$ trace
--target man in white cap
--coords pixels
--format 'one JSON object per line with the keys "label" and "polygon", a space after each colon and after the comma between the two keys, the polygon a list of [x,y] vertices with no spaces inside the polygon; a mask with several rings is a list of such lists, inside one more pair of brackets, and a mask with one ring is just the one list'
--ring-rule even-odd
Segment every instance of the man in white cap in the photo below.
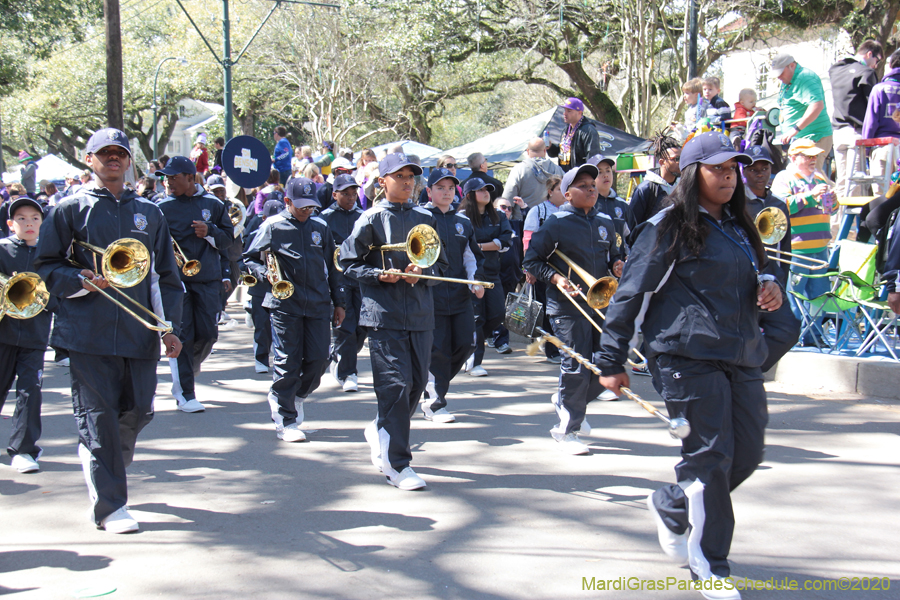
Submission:
{"label": "man in white cap", "polygon": [[779,105],[781,109],[782,131],[781,144],[788,145],[796,138],[803,138],[812,140],[818,148],[823,150],[816,159],[816,168],[821,170],[833,143],[833,129],[826,110],[824,91],[820,77],[812,71],[798,64],[790,54],[779,54],[772,61],[770,73],[782,83],[779,95]]}

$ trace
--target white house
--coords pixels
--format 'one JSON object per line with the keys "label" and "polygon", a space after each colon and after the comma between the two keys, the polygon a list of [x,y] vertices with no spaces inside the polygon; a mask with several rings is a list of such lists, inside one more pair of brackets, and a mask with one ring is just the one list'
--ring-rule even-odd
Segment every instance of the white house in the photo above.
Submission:
{"label": "white house", "polygon": [[[224,111],[224,106],[220,104],[200,101],[191,99],[183,99],[177,103],[178,113],[178,121],[165,149],[160,149],[160,154],[188,156],[198,133],[206,131],[211,123],[219,119]],[[208,144],[212,147],[212,138]]]}

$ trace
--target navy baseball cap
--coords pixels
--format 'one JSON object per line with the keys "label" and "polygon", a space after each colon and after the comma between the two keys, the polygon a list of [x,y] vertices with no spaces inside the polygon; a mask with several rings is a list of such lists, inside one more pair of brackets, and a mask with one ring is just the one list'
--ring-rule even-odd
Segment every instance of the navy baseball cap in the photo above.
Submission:
{"label": "navy baseball cap", "polygon": [[284,211],[286,204],[279,200],[270,200],[265,203],[261,212],[262,216],[266,218],[279,214],[283,209]]}
{"label": "navy baseball cap", "polygon": [[288,180],[285,190],[286,197],[290,200],[294,207],[301,208],[308,206],[320,206],[316,198],[316,193],[317,189],[315,184],[311,179],[300,177]]}
{"label": "navy baseball cap", "polygon": [[24,206],[30,206],[38,210],[43,215],[43,209],[40,203],[28,196],[21,196],[10,204],[8,212],[9,218],[10,220],[14,219],[15,212]]}
{"label": "navy baseball cap", "polygon": [[727,136],[720,132],[710,131],[694,137],[684,145],[679,163],[682,170],[688,166],[695,163],[710,165],[715,165],[723,163],[735,157],[741,163],[747,165],[751,164],[753,159],[746,154],[736,151],[732,143]]}
{"label": "navy baseball cap", "polygon": [[334,178],[333,187],[333,191],[341,191],[351,187],[359,187],[359,185],[356,181],[352,175],[344,174],[343,175],[339,175]]}
{"label": "navy baseball cap", "polygon": [[105,128],[95,132],[89,139],[86,146],[86,153],[92,154],[107,146],[117,146],[126,150],[130,155],[132,154],[127,136],[123,131],[113,128]]}
{"label": "navy baseball cap", "polygon": [[457,186],[460,183],[458,178],[454,176],[450,170],[445,168],[435,168],[430,171],[427,183],[427,187],[431,188],[439,181],[445,179],[452,179]]}
{"label": "navy baseball cap", "polygon": [[423,172],[422,168],[409,160],[406,154],[402,153],[393,153],[385,156],[379,163],[379,176],[382,177],[398,171],[404,167],[408,166],[412,168],[415,175],[421,175]]}
{"label": "navy baseball cap", "polygon": [[211,190],[219,188],[225,188],[225,184],[223,178],[217,175],[212,175],[207,179],[206,184],[208,189]]}
{"label": "navy baseball cap", "polygon": [[463,190],[464,195],[467,195],[471,192],[480,190],[486,188],[490,191],[494,191],[494,187],[492,184],[484,182],[482,179],[476,177],[466,180]]}
{"label": "navy baseball cap", "polygon": [[588,159],[587,163],[598,167],[600,163],[607,163],[614,169],[615,169],[617,161],[616,157],[605,156],[601,154],[597,154]]}
{"label": "navy baseball cap", "polygon": [[564,176],[560,184],[560,189],[561,193],[565,194],[569,186],[572,184],[579,174],[584,173],[588,173],[592,179],[596,179],[600,173],[597,167],[589,163],[585,163],[578,167],[567,172]]}
{"label": "navy baseball cap", "polygon": [[183,156],[172,156],[169,160],[164,168],[155,172],[156,177],[165,176],[171,176],[181,174],[196,175],[196,167],[192,161],[188,158]]}
{"label": "navy baseball cap", "polygon": [[746,149],[746,154],[750,156],[752,161],[750,164],[760,161],[765,161],[774,164],[774,162],[769,151],[765,146],[755,145]]}

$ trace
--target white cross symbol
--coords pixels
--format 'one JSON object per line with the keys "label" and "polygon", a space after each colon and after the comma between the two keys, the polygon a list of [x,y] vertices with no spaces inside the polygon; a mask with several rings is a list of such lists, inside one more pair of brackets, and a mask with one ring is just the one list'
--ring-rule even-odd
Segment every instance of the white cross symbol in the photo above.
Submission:
{"label": "white cross symbol", "polygon": [[258,170],[258,159],[251,158],[251,150],[244,148],[241,151],[241,156],[234,156],[234,168],[239,168],[243,174]]}

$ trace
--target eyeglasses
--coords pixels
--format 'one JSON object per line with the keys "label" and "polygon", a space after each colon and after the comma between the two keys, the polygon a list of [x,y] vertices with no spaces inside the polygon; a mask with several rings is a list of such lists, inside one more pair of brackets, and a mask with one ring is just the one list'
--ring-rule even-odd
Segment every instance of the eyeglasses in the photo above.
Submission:
{"label": "eyeglasses", "polygon": [[105,147],[93,153],[93,154],[105,159],[112,156],[122,159],[130,157],[129,153],[123,149],[117,149],[109,147]]}
{"label": "eyeglasses", "polygon": [[455,163],[448,163],[444,165],[443,164],[443,168],[451,169],[455,169],[459,166]]}
{"label": "eyeglasses", "polygon": [[504,211],[508,212],[512,210],[510,209],[513,208],[509,205],[498,205],[498,209],[499,208]]}
{"label": "eyeglasses", "polygon": [[305,212],[312,212],[316,210],[316,206],[304,206],[306,207],[301,207],[297,208],[298,211]]}

